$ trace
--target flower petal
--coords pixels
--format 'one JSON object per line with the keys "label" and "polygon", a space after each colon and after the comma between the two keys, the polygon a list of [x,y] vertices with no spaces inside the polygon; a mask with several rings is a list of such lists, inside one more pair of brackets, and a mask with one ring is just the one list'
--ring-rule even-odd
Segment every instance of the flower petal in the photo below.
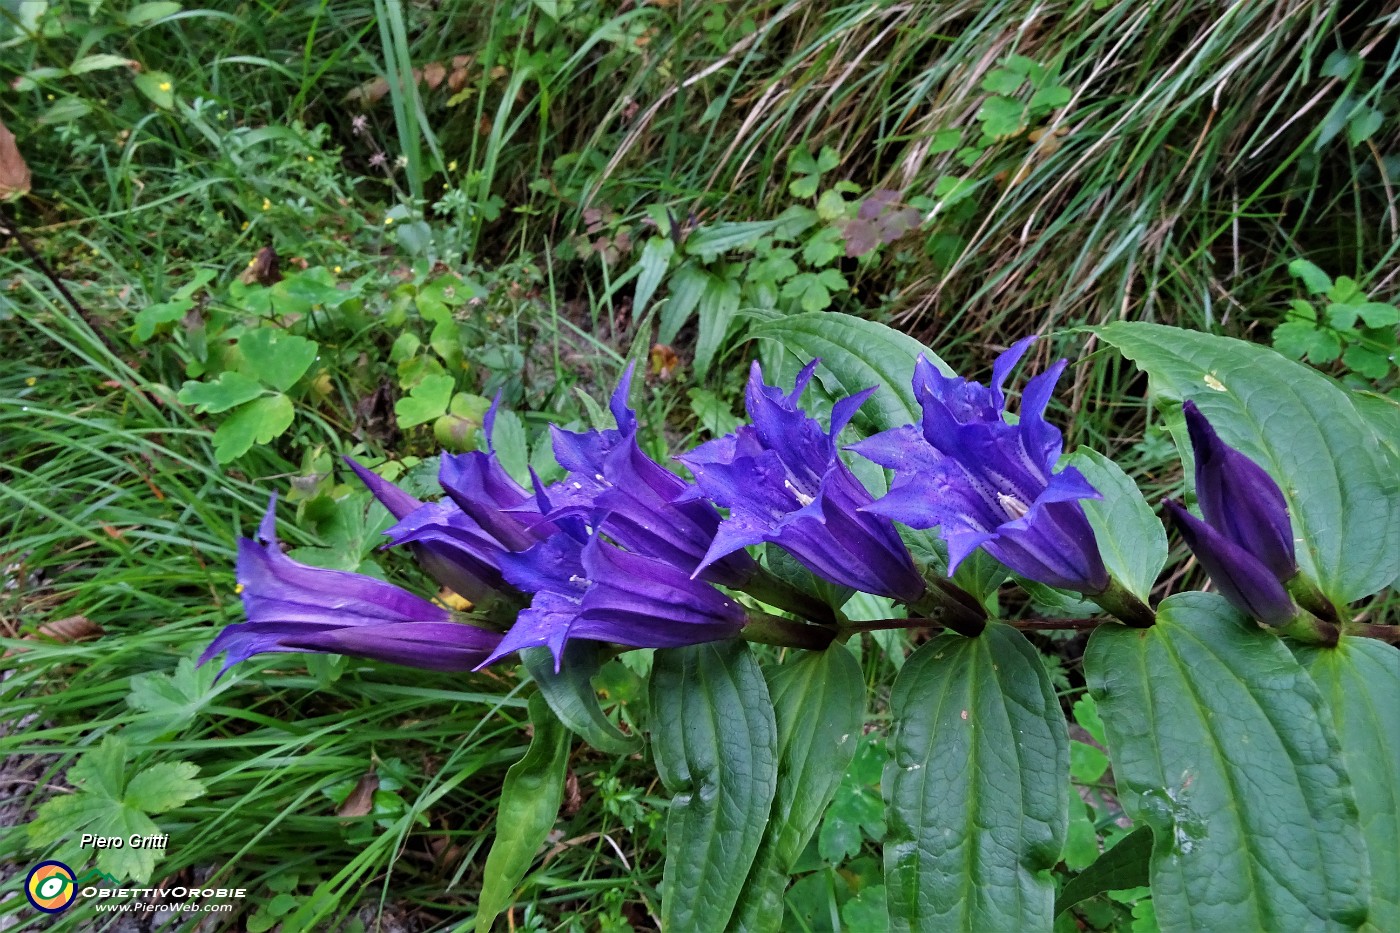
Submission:
{"label": "flower petal", "polygon": [[1297,610],[1283,585],[1271,569],[1246,550],[1205,522],[1192,515],[1178,502],[1168,501],[1166,505],[1173,523],[1223,596],[1239,610],[1263,623],[1273,626],[1285,624],[1297,614]]}

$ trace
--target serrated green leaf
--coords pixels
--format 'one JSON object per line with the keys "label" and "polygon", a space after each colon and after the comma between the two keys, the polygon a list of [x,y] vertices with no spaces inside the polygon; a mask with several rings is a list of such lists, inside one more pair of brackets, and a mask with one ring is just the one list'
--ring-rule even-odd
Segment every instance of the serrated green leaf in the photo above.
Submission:
{"label": "serrated green leaf", "polygon": [[108,734],[98,746],[85,752],[68,771],[68,782],[87,794],[104,797],[119,802],[124,796],[126,760],[129,756],[129,743],[124,739]]}
{"label": "serrated green leaf", "polygon": [[1343,355],[1343,359],[1347,366],[1357,373],[1370,379],[1377,381],[1384,378],[1389,372],[1392,364],[1389,355],[1355,343],[1347,349]]}
{"label": "serrated green leaf", "polygon": [[845,249],[842,231],[827,225],[809,239],[802,249],[802,258],[809,266],[818,267],[825,266],[844,253]]}
{"label": "serrated green leaf", "polygon": [[186,405],[193,405],[199,413],[219,413],[253,400],[263,393],[263,388],[258,381],[235,371],[224,371],[215,382],[186,381],[177,396],[178,401]]}
{"label": "serrated green leaf", "polygon": [[[165,850],[124,846],[119,849],[103,849],[98,855],[96,865],[98,869],[120,879],[133,881],[143,884],[149,881],[154,872],[156,861],[166,858]],[[161,828],[143,812],[130,806],[122,805],[109,810],[103,817],[89,824],[86,830],[94,835],[127,838],[133,835],[147,836],[157,834]]]}
{"label": "serrated green leaf", "polygon": [[1085,693],[1073,704],[1072,711],[1075,722],[1088,733],[1097,742],[1101,745],[1106,745],[1107,740],[1103,724],[1096,705],[1091,695]]}
{"label": "serrated green leaf", "polygon": [[1070,744],[1070,774],[1072,782],[1088,785],[1099,781],[1107,770],[1109,762],[1108,756],[1101,750],[1085,743],[1072,740]]}
{"label": "serrated green leaf", "polygon": [[1318,295],[1326,294],[1332,287],[1333,283],[1331,278],[1320,267],[1308,260],[1300,258],[1289,262],[1288,269],[1291,275],[1301,280],[1305,287],[1311,294]]}
{"label": "serrated green leaf", "polygon": [[[1224,440],[1258,462],[1278,481],[1289,507],[1300,568],[1333,600],[1342,605],[1377,592],[1400,574],[1400,480],[1377,436],[1361,418],[1348,393],[1317,371],[1287,360],[1271,350],[1237,340],[1139,322],[1123,322],[1099,330],[1100,335],[1150,374],[1152,391],[1168,400],[1193,399]],[[1179,437],[1179,447],[1189,450],[1189,444]]]}
{"label": "serrated green leaf", "polygon": [[617,756],[633,754],[641,749],[640,737],[623,734],[608,718],[601,708],[591,681],[600,669],[600,646],[592,641],[572,640],[566,643],[558,674],[549,649],[542,647],[526,649],[520,653],[522,661],[556,716],[571,730],[600,752]]}
{"label": "serrated green leaf", "polygon": [[125,730],[138,742],[149,742],[159,737],[171,735],[188,725],[213,698],[212,688],[218,671],[213,665],[197,667],[191,658],[181,658],[173,675],[154,672],[133,676],[126,702],[131,708],[146,714]]}
{"label": "serrated green leaf", "polygon": [[317,342],[298,336],[284,333],[273,327],[258,327],[244,333],[239,339],[238,345],[249,373],[280,392],[286,392],[305,374],[315,360],[319,348]]}
{"label": "serrated green leaf", "polygon": [[1337,648],[1295,648],[1295,652],[1325,700],[1355,792],[1360,826],[1370,856],[1371,904],[1368,928],[1378,931],[1400,930],[1400,871],[1393,856],[1400,851],[1400,650],[1372,639],[1343,636]]}
{"label": "serrated green leaf", "polygon": [[1034,110],[1052,110],[1065,106],[1072,98],[1072,93],[1069,88],[1057,85],[1053,85],[1035,90],[1029,102],[1029,107]]}
{"label": "serrated green leaf", "polygon": [[801,175],[790,182],[788,188],[790,194],[795,198],[806,199],[815,195],[820,185],[820,177],[816,175]]}
{"label": "serrated green leaf", "polygon": [[707,274],[707,280],[698,303],[699,331],[695,353],[694,367],[697,378],[703,378],[721,347],[739,308],[740,300],[740,285],[738,280]]}
{"label": "serrated green leaf", "polygon": [[912,382],[915,361],[921,353],[946,376],[953,372],[937,355],[913,338],[880,323],[838,313],[795,314],[752,327],[750,336],[775,341],[802,364],[820,357],[819,378],[832,395],[850,395],[873,386],[881,387],[860,409],[879,431],[921,421],[921,410],[913,395]]}
{"label": "serrated green leaf", "polygon": [[816,171],[823,174],[836,168],[839,163],[839,154],[832,146],[823,146],[821,149],[816,161]]}
{"label": "serrated green leaf", "polygon": [[1024,74],[1005,68],[997,68],[988,72],[984,78],[981,85],[982,89],[990,94],[999,95],[1011,95],[1016,93],[1025,82]]}
{"label": "serrated green leaf", "polygon": [[294,419],[294,408],[290,399],[281,393],[256,399],[239,408],[219,426],[214,435],[216,459],[221,463],[227,463],[247,452],[255,443],[262,444],[268,443],[285,432]]}
{"label": "serrated green leaf", "polygon": [[1153,844],[1152,828],[1143,826],[1128,834],[1078,875],[1066,882],[1055,904],[1055,911],[1057,915],[1086,899],[1108,891],[1147,886],[1149,881],[1149,866]]}
{"label": "serrated green leaf", "polygon": [[399,399],[395,404],[395,412],[399,427],[405,429],[433,420],[445,414],[453,394],[455,380],[451,375],[445,374],[427,375],[413,388],[409,396]]}
{"label": "serrated green leaf", "polygon": [[190,761],[159,763],[143,769],[132,778],[127,788],[125,798],[127,804],[149,814],[160,814],[206,794],[204,784],[195,778],[200,769]]}
{"label": "serrated green leaf", "polygon": [[994,96],[988,98],[979,109],[976,116],[983,124],[984,133],[994,140],[1014,135],[1022,131],[1025,127],[1024,116],[1026,107],[1018,100],[1004,97]]}
{"label": "serrated green leaf", "polygon": [[1356,306],[1356,310],[1367,328],[1388,328],[1400,323],[1400,310],[1391,304],[1380,302],[1364,302]]}
{"label": "serrated green leaf", "polygon": [[734,640],[656,651],[651,679],[652,739],[657,770],[672,799],[667,820],[661,927],[671,933],[726,929],[762,839],[777,785],[777,729],[768,688],[746,642]]}
{"label": "serrated green leaf", "polygon": [[529,712],[534,734],[526,754],[508,770],[502,787],[496,822],[496,834],[485,862],[475,928],[480,933],[488,933],[498,915],[512,903],[515,891],[556,822],[563,796],[569,749],[569,733],[554,715],[542,695],[536,694],[529,700]]}
{"label": "serrated green leaf", "polygon": [[894,731],[893,756],[884,773],[889,829],[885,844],[886,889],[892,930],[1048,930],[1052,927],[1055,886],[1050,871],[1059,860],[1067,829],[1069,748],[1065,724],[1054,689],[1036,650],[1014,629],[995,622],[976,638],[944,634],[920,648],[906,663],[892,687],[890,705]]}
{"label": "serrated green leaf", "polygon": [[771,812],[754,864],[747,877],[730,925],[739,930],[782,930],[783,894],[793,867],[814,834],[824,811],[832,800],[859,742],[865,707],[865,683],[859,666],[847,648],[835,643],[823,652],[809,652],[771,672],[768,680],[778,731],[778,781]]}
{"label": "serrated green leaf", "polygon": [[509,475],[524,487],[529,488],[531,481],[529,474],[529,454],[528,439],[524,423],[515,412],[507,409],[502,409],[497,412],[493,428],[492,443],[499,462]]}
{"label": "serrated green leaf", "polygon": [[1365,920],[1367,862],[1351,786],[1322,696],[1279,638],[1251,624],[1216,594],[1190,593],[1170,597],[1159,606],[1156,626],[1143,630],[1108,624],[1094,630],[1084,660],[1085,675],[1106,727],[1120,802],[1128,816],[1153,828],[1151,884],[1157,918],[1163,930],[1274,930],[1356,928]]}
{"label": "serrated green leaf", "polygon": [[1113,461],[1086,447],[1081,447],[1068,459],[1104,498],[1082,500],[1081,503],[1094,531],[1099,550],[1110,575],[1145,603],[1167,559],[1168,548],[1165,530],[1133,480]]}

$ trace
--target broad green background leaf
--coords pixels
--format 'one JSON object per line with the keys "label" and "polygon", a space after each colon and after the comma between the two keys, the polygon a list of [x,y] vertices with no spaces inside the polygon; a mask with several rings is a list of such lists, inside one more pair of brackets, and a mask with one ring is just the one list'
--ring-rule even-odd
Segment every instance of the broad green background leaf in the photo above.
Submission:
{"label": "broad green background leaf", "polygon": [[995,622],[976,638],[944,634],[920,648],[904,665],[890,694],[895,739],[884,782],[889,828],[885,843],[886,890],[891,927],[896,930],[1049,930],[1053,924],[1055,887],[1050,871],[1059,860],[1068,824],[1068,735],[1060,705],[1038,653],[1020,633]]}
{"label": "broad green background leaf", "polygon": [[169,73],[161,71],[148,71],[134,75],[133,82],[136,88],[153,103],[160,108],[168,110],[173,108],[174,102],[174,80]]}
{"label": "broad green background leaf", "polygon": [[778,782],[777,731],[772,702],[762,674],[746,643],[735,640],[656,651],[651,681],[652,739],[658,773],[673,797],[668,814],[661,925],[669,933],[726,929],[761,841]]}
{"label": "broad green background leaf", "polygon": [[[1280,484],[1289,505],[1300,566],[1332,599],[1345,603],[1375,593],[1400,575],[1400,476],[1374,430],[1360,417],[1349,393],[1324,376],[1269,349],[1237,340],[1141,322],[1120,322],[1098,330],[1099,334],[1150,374],[1153,390],[1174,402],[1192,398],[1225,441],[1259,462]],[[1179,433],[1179,446],[1190,448]]]}
{"label": "broad green background leaf", "polygon": [[293,403],[286,395],[277,394],[258,398],[240,407],[218,427],[214,435],[216,459],[221,463],[226,463],[247,452],[255,443],[266,444],[282,434],[291,425],[294,415]]}
{"label": "broad green background leaf", "polygon": [[439,374],[425,377],[418,385],[413,388],[410,395],[399,399],[395,404],[395,411],[399,427],[404,429],[434,420],[446,412],[454,390],[455,381],[451,375]]}
{"label": "broad green background leaf", "polygon": [[1149,885],[1149,864],[1153,843],[1152,829],[1143,825],[1127,835],[1089,866],[1065,884],[1055,904],[1055,914],[1059,914],[1083,900],[1110,890],[1118,890]]}
{"label": "broad green background leaf", "polygon": [[765,834],[730,924],[738,930],[782,930],[783,896],[792,868],[813,835],[857,748],[865,713],[865,684],[859,665],[845,646],[835,643],[823,652],[803,652],[797,659],[774,670],[768,680],[778,731],[778,784]]}
{"label": "broad green background leaf", "polygon": [[239,338],[238,345],[250,374],[281,392],[287,392],[315,361],[318,348],[316,342],[302,337],[283,333],[272,327],[259,327],[246,332]]}
{"label": "broad green background leaf", "polygon": [[542,695],[537,693],[529,699],[529,712],[534,734],[526,754],[508,770],[503,784],[496,821],[496,835],[486,859],[475,927],[479,933],[490,930],[495,919],[512,902],[515,889],[526,873],[557,819],[563,796],[569,750],[568,731],[554,715]]}
{"label": "broad green background leaf", "polygon": [[952,370],[930,350],[916,340],[885,325],[839,313],[819,312],[799,314],[767,321],[750,328],[750,336],[775,340],[804,364],[815,358],[823,360],[817,376],[833,395],[848,395],[878,385],[880,389],[862,406],[861,413],[881,431],[920,421],[920,409],[913,395],[912,382],[915,360],[923,353],[943,374],[952,375]]}
{"label": "broad green background leaf", "polygon": [[1400,829],[1400,650],[1375,640],[1343,636],[1337,648],[1299,648],[1295,649],[1330,709],[1347,770],[1352,778],[1362,831],[1371,860],[1371,902],[1370,927],[1378,931],[1400,930]]}
{"label": "broad green background leaf", "polygon": [[637,736],[624,734],[608,718],[601,708],[591,680],[601,668],[599,643],[573,639],[566,644],[559,671],[555,672],[553,656],[548,648],[541,647],[526,649],[521,652],[522,661],[557,717],[570,729],[599,751],[612,755],[628,755],[641,750],[641,739]]}
{"label": "broad green background leaf", "polygon": [[220,413],[256,398],[264,392],[262,386],[257,380],[236,371],[222,372],[216,382],[186,381],[176,397],[182,404],[195,406],[199,413]]}
{"label": "broad green background leaf", "polygon": [[1145,602],[1166,561],[1168,549],[1165,529],[1146,501],[1135,483],[1113,461],[1086,447],[1081,447],[1068,459],[1103,496],[1100,500],[1084,499],[1081,503],[1093,529],[1106,566],[1112,576]]}
{"label": "broad green background leaf", "polygon": [[1105,624],[1093,633],[1084,660],[1086,679],[1105,726],[1121,803],[1129,816],[1153,828],[1151,883],[1156,914],[1162,930],[1294,930],[1356,928],[1365,919],[1368,864],[1351,786],[1321,693],[1279,638],[1250,624],[1216,594],[1188,593],[1170,597],[1159,606],[1157,624],[1145,630]]}

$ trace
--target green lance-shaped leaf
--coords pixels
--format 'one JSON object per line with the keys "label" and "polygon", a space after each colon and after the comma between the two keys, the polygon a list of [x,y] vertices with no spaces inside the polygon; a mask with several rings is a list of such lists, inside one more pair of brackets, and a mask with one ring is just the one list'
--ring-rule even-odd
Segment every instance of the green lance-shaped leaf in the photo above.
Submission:
{"label": "green lance-shaped leaf", "polygon": [[1050,680],[1035,649],[1013,628],[993,623],[976,639],[944,634],[919,649],[904,665],[890,694],[895,744],[883,779],[889,829],[885,844],[886,891],[891,927],[897,930],[1049,930],[1053,924],[1055,887],[1050,871],[1057,862],[1067,833],[1069,748],[1066,725]]}
{"label": "green lance-shaped leaf", "polygon": [[1371,860],[1371,901],[1370,926],[1379,931],[1400,930],[1400,699],[1400,650],[1377,641],[1344,636],[1336,648],[1297,648],[1297,654],[1329,706],[1347,770],[1352,778],[1362,831]]}
{"label": "green lance-shaped leaf", "polygon": [[1159,606],[1157,624],[1145,630],[1109,625],[1096,628],[1085,656],[1085,676],[1104,723],[1121,801],[1127,814],[1153,828],[1154,841],[1150,875],[1156,915],[1163,930],[1300,930],[1356,928],[1366,919],[1368,863],[1351,786],[1321,693],[1279,638],[1248,623],[1217,594],[1189,593],[1170,597]]}
{"label": "green lance-shaped leaf", "polygon": [[1130,833],[1081,872],[1066,883],[1056,900],[1055,911],[1057,915],[1084,900],[1107,891],[1147,886],[1149,882],[1149,865],[1153,842],[1151,827],[1143,826]]}
{"label": "green lance-shaped leaf", "polygon": [[731,923],[732,929],[776,931],[782,929],[783,898],[791,869],[807,845],[835,794],[857,747],[865,712],[865,685],[859,665],[846,647],[836,644],[821,652],[808,652],[771,672],[768,681],[778,728],[778,781],[770,818]]}
{"label": "green lance-shaped leaf", "polygon": [[602,660],[599,643],[581,640],[570,640],[566,645],[558,673],[550,649],[542,647],[527,649],[521,652],[522,661],[556,716],[570,729],[599,751],[613,755],[626,755],[641,751],[641,741],[637,736],[624,734],[603,712],[591,679],[598,673]]}
{"label": "green lance-shaped leaf", "polygon": [[[818,312],[792,315],[767,321],[750,329],[750,336],[772,339],[805,362],[815,358],[823,360],[817,376],[832,394],[850,395],[878,384],[879,390],[862,408],[862,413],[872,421],[879,431],[921,421],[921,409],[913,395],[912,380],[916,360],[921,353],[944,374],[951,375],[953,371],[935,354],[916,340],[885,325],[840,313]],[[828,379],[836,379],[836,385],[829,384]]]}
{"label": "green lance-shaped leaf", "polygon": [[[1169,399],[1173,409],[1183,399],[1193,399],[1224,440],[1261,464],[1280,484],[1291,514],[1299,565],[1334,601],[1345,603],[1370,595],[1391,583],[1400,573],[1400,473],[1393,468],[1393,456],[1356,408],[1352,395],[1323,375],[1272,350],[1237,340],[1141,322],[1120,322],[1098,330],[1100,335],[1149,374],[1153,391]],[[1178,446],[1190,456],[1180,417],[1175,419]]]}
{"label": "green lance-shaped leaf", "polygon": [[534,694],[529,700],[529,712],[534,734],[526,754],[508,770],[502,789],[496,822],[496,835],[486,859],[475,927],[478,932],[489,931],[495,919],[512,901],[516,887],[525,876],[536,854],[555,824],[563,797],[569,748],[569,733],[554,715],[541,694]]}
{"label": "green lance-shaped leaf", "polygon": [[726,930],[762,839],[777,785],[777,726],[766,682],[746,643],[731,641],[656,651],[651,681],[652,739],[658,773],[673,797],[667,823],[667,845],[663,880],[662,929],[671,932]]}

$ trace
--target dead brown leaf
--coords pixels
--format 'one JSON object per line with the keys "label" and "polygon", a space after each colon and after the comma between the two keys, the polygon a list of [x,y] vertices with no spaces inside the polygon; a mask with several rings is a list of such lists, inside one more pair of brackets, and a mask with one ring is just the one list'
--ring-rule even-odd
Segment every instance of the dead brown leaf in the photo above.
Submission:
{"label": "dead brown leaf", "polygon": [[239,281],[246,285],[258,284],[268,286],[275,284],[282,279],[279,266],[279,258],[274,248],[270,245],[262,248],[250,262],[248,266],[239,276]]}
{"label": "dead brown leaf", "polygon": [[369,814],[373,807],[373,796],[379,787],[379,779],[376,771],[371,770],[360,778],[354,788],[337,810],[337,816],[348,818],[362,817]]}
{"label": "dead brown leaf", "polygon": [[15,137],[0,120],[0,201],[14,200],[27,194],[30,190],[32,180],[29,167],[19,151]]}

